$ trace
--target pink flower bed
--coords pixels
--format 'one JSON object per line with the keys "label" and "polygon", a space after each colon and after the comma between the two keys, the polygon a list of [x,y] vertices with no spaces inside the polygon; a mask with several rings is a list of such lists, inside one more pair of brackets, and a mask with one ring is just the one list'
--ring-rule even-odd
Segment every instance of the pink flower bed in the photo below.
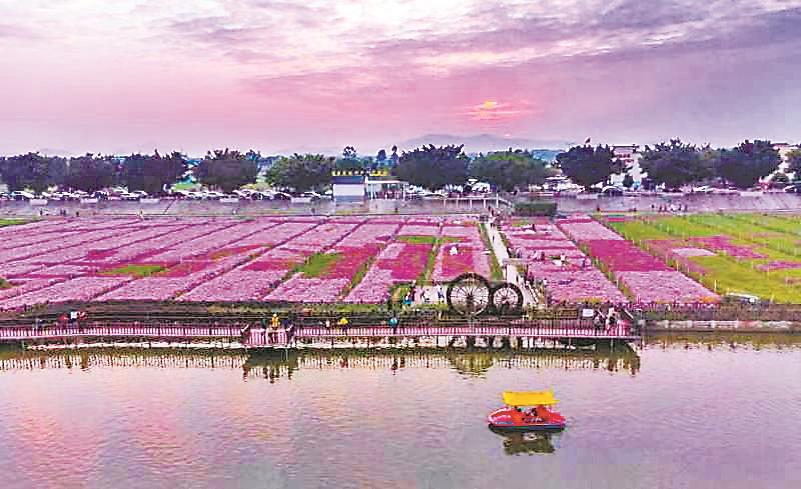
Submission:
{"label": "pink flower bed", "polygon": [[399,236],[427,236],[438,237],[440,234],[440,227],[435,225],[408,224],[401,227],[397,234]]}
{"label": "pink flower bed", "polygon": [[26,279],[12,279],[8,282],[14,286],[7,289],[0,289],[0,309],[5,308],[2,303],[2,299],[10,298],[47,287],[64,280],[63,278],[30,278]]}
{"label": "pink flower bed", "polygon": [[25,262],[20,262],[5,264],[0,268],[0,276],[6,279],[19,276],[25,276],[30,273],[45,267],[41,264],[24,261]]}
{"label": "pink flower bed", "polygon": [[785,269],[801,268],[801,263],[781,260],[773,260],[767,263],[756,265],[756,269],[763,271],[769,271]]}
{"label": "pink flower bed", "polygon": [[606,227],[602,224],[595,221],[583,222],[573,222],[569,221],[563,222],[560,221],[559,225],[562,230],[576,240],[580,242],[594,240],[617,240],[624,241],[623,237]]}
{"label": "pink flower bed", "polygon": [[599,259],[609,267],[613,272],[626,271],[662,271],[671,270],[663,262],[642,250],[634,246],[629,241],[615,240],[590,240],[585,243],[588,247],[591,255]]}
{"label": "pink flower bed", "polygon": [[77,276],[93,271],[90,267],[81,265],[61,264],[33,271],[27,274],[28,277],[64,277]]}
{"label": "pink flower bed", "polygon": [[362,265],[371,257],[377,254],[380,249],[378,245],[371,243],[358,248],[342,247],[335,248],[332,252],[340,254],[340,258],[333,263],[329,268],[322,273],[321,278],[340,278],[351,279]]}
{"label": "pink flower bed", "polygon": [[[435,282],[449,281],[464,273],[474,272],[488,278],[491,273],[489,255],[485,253],[487,250],[476,224],[471,222],[466,222],[458,224],[443,225],[441,237],[458,238],[460,242],[445,242],[441,244],[436,259],[431,279]],[[457,251],[456,255],[451,252],[454,247]]]}
{"label": "pink flower bed", "polygon": [[197,301],[201,302],[210,301],[251,301],[260,300],[270,288],[284,276],[286,272],[281,270],[255,271],[250,271],[239,268],[226,273],[200,285],[177,299],[181,301]]}
{"label": "pink flower bed", "polygon": [[[387,300],[389,293],[389,288],[394,284],[399,282],[393,275],[393,270],[381,268],[372,267],[365,275],[360,283],[344,298],[344,302],[353,303],[381,303]],[[409,282],[413,280],[406,280]]]}
{"label": "pink flower bed", "polygon": [[124,286],[100,296],[95,300],[100,301],[129,300],[155,300],[160,301],[173,299],[177,293],[188,290],[202,281],[191,280],[192,277],[178,277],[148,276],[131,282]]}
{"label": "pink flower bed", "polygon": [[719,301],[719,296],[683,274],[674,270],[664,271],[623,271],[615,273],[619,280],[624,283],[635,296],[639,302],[671,302],[688,303],[704,301]]}
{"label": "pink flower bed", "polygon": [[345,298],[345,302],[372,303],[379,303],[387,300],[389,289],[393,284],[413,282],[418,278],[425,268],[432,245],[428,244],[416,244],[401,242],[392,242],[378,255],[374,264],[370,268],[360,282]]}
{"label": "pink flower bed", "polygon": [[689,239],[715,251],[721,251],[732,257],[741,258],[767,258],[768,256],[764,254],[755,252],[751,246],[739,245],[735,245],[731,243],[731,237],[723,235],[715,235],[717,236],[695,237]]}
{"label": "pink flower bed", "polygon": [[571,303],[599,300],[604,302],[621,303],[627,303],[628,299],[601,271],[593,267],[582,269],[570,269],[549,271],[546,275],[534,275],[537,280],[547,279],[547,288],[553,301],[565,301]]}
{"label": "pink flower bed", "polygon": [[262,299],[268,301],[304,302],[321,303],[330,303],[337,302],[340,293],[350,282],[350,278],[305,278],[302,274],[298,274],[281,284],[272,292]]}
{"label": "pink flower bed", "polygon": [[60,282],[51,286],[30,292],[0,301],[0,307],[13,308],[25,305],[39,304],[49,302],[88,301],[92,298],[132,280],[130,276],[85,276],[75,278],[64,282]]}
{"label": "pink flower bed", "polygon": [[[627,302],[627,298],[592,262],[560,229],[549,224],[544,219],[536,222],[536,232],[527,226],[504,226],[502,232],[506,236],[510,247],[519,252],[528,270],[529,277],[537,281],[547,280],[547,288],[552,300],[572,303],[593,300],[618,303]],[[577,225],[584,225],[595,222],[580,216],[563,221]],[[565,256],[565,262],[558,263],[551,258]],[[546,257],[544,261],[537,259],[543,251]],[[575,229],[587,230],[586,226]],[[600,234],[595,230],[594,235]]]}

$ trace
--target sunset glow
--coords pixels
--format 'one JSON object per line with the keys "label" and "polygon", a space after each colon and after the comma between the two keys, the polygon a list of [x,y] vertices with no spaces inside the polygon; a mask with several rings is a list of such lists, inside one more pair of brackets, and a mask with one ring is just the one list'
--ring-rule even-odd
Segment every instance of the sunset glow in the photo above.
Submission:
{"label": "sunset glow", "polygon": [[255,148],[265,153],[314,150],[339,152],[348,143],[364,154],[431,132],[465,135],[485,132],[537,139],[583,140],[587,133],[602,142],[644,144],[677,136],[692,142],[732,145],[745,138],[795,142],[801,132],[801,28],[801,0],[738,0],[722,9],[716,4],[648,0],[527,2],[362,0],[265,2],[261,0],[183,2],[178,0],[140,0],[61,2],[53,0],[8,0],[0,5],[0,61],[5,75],[0,79],[0,155],[39,150],[53,154],[178,150],[197,155],[216,147]]}

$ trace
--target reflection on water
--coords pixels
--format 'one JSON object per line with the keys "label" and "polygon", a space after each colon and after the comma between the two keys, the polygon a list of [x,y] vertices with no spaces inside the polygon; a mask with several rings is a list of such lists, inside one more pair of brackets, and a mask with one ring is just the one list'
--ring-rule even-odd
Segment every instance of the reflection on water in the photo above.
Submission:
{"label": "reflection on water", "polygon": [[535,349],[519,351],[465,352],[457,350],[364,350],[348,349],[326,350],[254,350],[248,353],[239,350],[201,349],[188,349],[92,348],[36,351],[8,350],[0,354],[0,369],[72,368],[89,369],[93,367],[128,366],[143,366],[197,368],[243,368],[243,378],[263,378],[274,382],[279,379],[291,380],[294,372],[300,369],[346,369],[351,368],[401,370],[408,368],[438,368],[453,369],[465,376],[484,376],[490,368],[519,368],[602,369],[611,372],[626,372],[634,376],[640,369],[640,358],[633,349],[619,347],[615,352],[589,349]]}
{"label": "reflection on water", "polygon": [[[189,349],[86,349],[55,351],[24,351],[0,347],[0,477],[2,489],[109,488],[199,489],[225,487],[356,488],[370,487],[421,488],[501,487],[505,489],[613,487],[639,489],[691,489],[702,488],[782,489],[801,485],[801,423],[792,422],[801,407],[801,338],[754,336],[753,341],[737,336],[710,335],[706,337],[667,337],[653,339],[637,351],[551,350],[516,350],[495,352],[438,350],[287,350],[255,352]],[[497,434],[487,428],[486,414],[497,408],[504,390],[532,390],[552,386],[560,402],[559,411],[568,418],[568,430],[557,434],[525,433]]]}
{"label": "reflection on water", "polygon": [[548,432],[512,432],[489,425],[489,430],[503,437],[503,446],[505,455],[536,454],[551,454],[555,452],[555,445],[558,446],[561,435],[561,430]]}

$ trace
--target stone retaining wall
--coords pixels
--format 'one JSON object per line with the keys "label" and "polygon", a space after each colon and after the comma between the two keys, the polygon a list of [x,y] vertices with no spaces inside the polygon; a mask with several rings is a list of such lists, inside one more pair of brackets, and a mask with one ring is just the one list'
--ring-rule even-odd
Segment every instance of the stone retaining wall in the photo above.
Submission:
{"label": "stone retaining wall", "polygon": [[670,332],[714,332],[718,331],[727,332],[742,332],[801,333],[801,322],[785,321],[755,321],[747,320],[725,321],[695,321],[691,320],[683,321],[665,321],[649,321],[646,325],[645,329],[647,333],[654,334]]}

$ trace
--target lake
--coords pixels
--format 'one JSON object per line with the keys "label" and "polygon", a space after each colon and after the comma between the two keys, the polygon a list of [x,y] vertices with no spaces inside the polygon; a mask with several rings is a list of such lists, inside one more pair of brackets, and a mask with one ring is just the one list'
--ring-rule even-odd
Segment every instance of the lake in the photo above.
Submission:
{"label": "lake", "polygon": [[[3,488],[524,488],[801,488],[801,337],[757,336],[753,337],[656,338],[632,352],[546,351],[487,354],[412,350],[388,352],[307,351],[250,356],[237,351],[167,350],[91,350],[52,352],[0,351],[0,471]],[[561,434],[502,436],[487,429],[486,414],[500,404],[503,390],[536,390],[550,387],[554,390],[569,425]]]}

